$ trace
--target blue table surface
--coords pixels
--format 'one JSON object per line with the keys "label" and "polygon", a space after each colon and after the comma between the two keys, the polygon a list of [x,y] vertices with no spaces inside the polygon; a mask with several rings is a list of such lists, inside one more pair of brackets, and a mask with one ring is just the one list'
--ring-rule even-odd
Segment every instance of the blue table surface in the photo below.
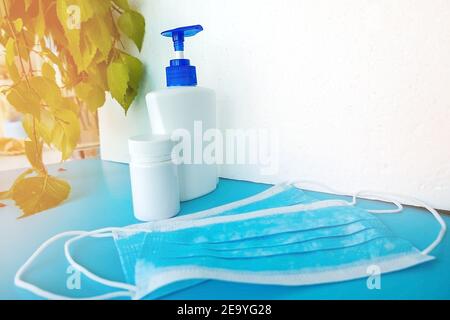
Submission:
{"label": "blue table surface", "polygon": [[[55,234],[70,230],[91,230],[104,227],[116,227],[139,223],[133,216],[130,185],[127,165],[96,160],[72,161],[63,165],[68,170],[60,173],[56,169],[61,166],[53,166],[52,171],[59,176],[69,180],[72,186],[72,192],[69,200],[57,207],[25,219],[17,219],[21,212],[11,203],[0,209],[0,299],[33,299],[40,298],[25,290],[15,287],[13,280],[16,271],[36,249],[43,242]],[[167,299],[450,299],[450,238],[447,234],[439,247],[431,253],[437,258],[427,263],[401,271],[381,275],[381,290],[369,290],[366,285],[367,279],[360,279],[338,283],[292,287],[241,284],[216,281],[207,281],[189,288],[163,296]],[[67,282],[71,274],[63,254],[63,239],[50,247],[44,253],[33,265],[25,275],[25,279],[46,289],[60,294],[81,297],[108,292],[112,289],[97,284],[84,277],[81,278],[80,289],[67,289]],[[378,215],[397,235],[409,240],[420,249],[424,248],[433,241],[439,229],[437,223],[427,211],[417,208],[407,207],[402,213]],[[221,179],[216,191],[201,198],[182,203],[182,214],[187,214],[244,198],[268,189],[269,185],[233,180]],[[89,268],[105,277],[123,281],[124,277],[121,268],[118,256],[111,239],[100,239],[80,252],[76,251],[76,258]],[[370,208],[383,208],[391,205],[370,201],[362,201],[360,206]],[[4,181],[17,175],[17,171],[0,172],[0,179]],[[314,196],[321,199],[336,197],[321,193],[309,192]],[[446,223],[450,223],[450,217],[444,216]]]}

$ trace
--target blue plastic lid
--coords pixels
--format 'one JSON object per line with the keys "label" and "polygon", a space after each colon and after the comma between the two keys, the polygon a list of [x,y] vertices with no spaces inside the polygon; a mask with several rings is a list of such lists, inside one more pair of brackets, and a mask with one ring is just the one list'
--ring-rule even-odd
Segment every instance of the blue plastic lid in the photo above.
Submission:
{"label": "blue plastic lid", "polygon": [[186,37],[190,37],[195,35],[203,30],[202,25],[193,25],[169,30],[162,32],[161,35],[163,36],[172,38],[177,58],[170,60],[170,66],[166,67],[166,74],[167,86],[197,86],[196,67],[190,65],[190,60],[184,58],[184,41]]}

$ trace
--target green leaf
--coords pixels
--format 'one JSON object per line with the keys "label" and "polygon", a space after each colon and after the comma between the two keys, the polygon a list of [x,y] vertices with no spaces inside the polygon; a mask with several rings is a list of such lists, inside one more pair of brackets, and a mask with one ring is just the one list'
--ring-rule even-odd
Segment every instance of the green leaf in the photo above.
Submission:
{"label": "green leaf", "polygon": [[134,42],[140,51],[142,49],[142,45],[145,32],[145,20],[143,16],[139,13],[135,11],[132,10],[124,12],[119,18],[118,21],[118,25],[121,31]]}
{"label": "green leaf", "polygon": [[129,74],[127,66],[123,62],[117,61],[110,64],[107,69],[107,79],[109,90],[114,99],[116,99],[122,106],[126,111],[129,107],[125,100],[125,96],[127,92],[129,79]]}
{"label": "green leaf", "polygon": [[143,63],[138,59],[130,55],[125,53],[121,53],[121,58],[127,67],[129,71],[129,86],[136,91],[138,91],[139,87],[143,74],[144,69],[143,68]]}
{"label": "green leaf", "polygon": [[128,0],[113,0],[114,3],[120,8],[124,10],[125,10],[125,11],[130,9],[128,2]]}
{"label": "green leaf", "polygon": [[119,51],[120,55],[107,68],[107,77],[109,89],[112,95],[120,104],[126,112],[127,112],[138,93],[139,86],[143,75],[143,65],[140,60],[124,52]]}

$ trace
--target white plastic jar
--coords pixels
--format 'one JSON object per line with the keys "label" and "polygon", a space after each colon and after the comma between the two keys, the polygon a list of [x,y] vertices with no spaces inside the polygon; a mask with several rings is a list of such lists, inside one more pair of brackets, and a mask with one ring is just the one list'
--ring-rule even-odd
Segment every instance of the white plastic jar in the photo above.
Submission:
{"label": "white plastic jar", "polygon": [[129,146],[130,160],[130,173],[134,214],[137,219],[143,221],[151,221],[170,218],[176,216],[180,209],[179,185],[177,167],[172,161],[171,156],[173,144],[168,135],[143,135],[130,138],[128,142]]}

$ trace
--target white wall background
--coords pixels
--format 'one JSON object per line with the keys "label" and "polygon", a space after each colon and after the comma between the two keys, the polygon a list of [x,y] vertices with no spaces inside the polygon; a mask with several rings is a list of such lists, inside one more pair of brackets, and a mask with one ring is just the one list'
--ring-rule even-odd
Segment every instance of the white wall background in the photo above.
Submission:
{"label": "white wall background", "polygon": [[[256,167],[224,166],[221,176],[249,180],[275,182],[295,177],[317,180],[347,192],[363,189],[402,193],[423,199],[439,208],[450,209],[450,1],[426,0],[235,0],[143,0],[134,2],[147,18],[147,33],[141,57],[147,65],[147,76],[142,93],[159,88],[165,85],[164,69],[172,55],[172,42],[158,35],[163,29],[201,23],[206,30],[186,43],[187,56],[198,69],[199,84],[217,90],[219,128],[253,128],[270,127],[280,130],[280,173],[273,177],[260,176]],[[147,131],[145,103],[142,96],[136,103],[127,120],[134,133]],[[102,112],[104,117],[113,114],[115,106],[108,106]],[[121,146],[116,137],[109,140],[111,145]]]}

